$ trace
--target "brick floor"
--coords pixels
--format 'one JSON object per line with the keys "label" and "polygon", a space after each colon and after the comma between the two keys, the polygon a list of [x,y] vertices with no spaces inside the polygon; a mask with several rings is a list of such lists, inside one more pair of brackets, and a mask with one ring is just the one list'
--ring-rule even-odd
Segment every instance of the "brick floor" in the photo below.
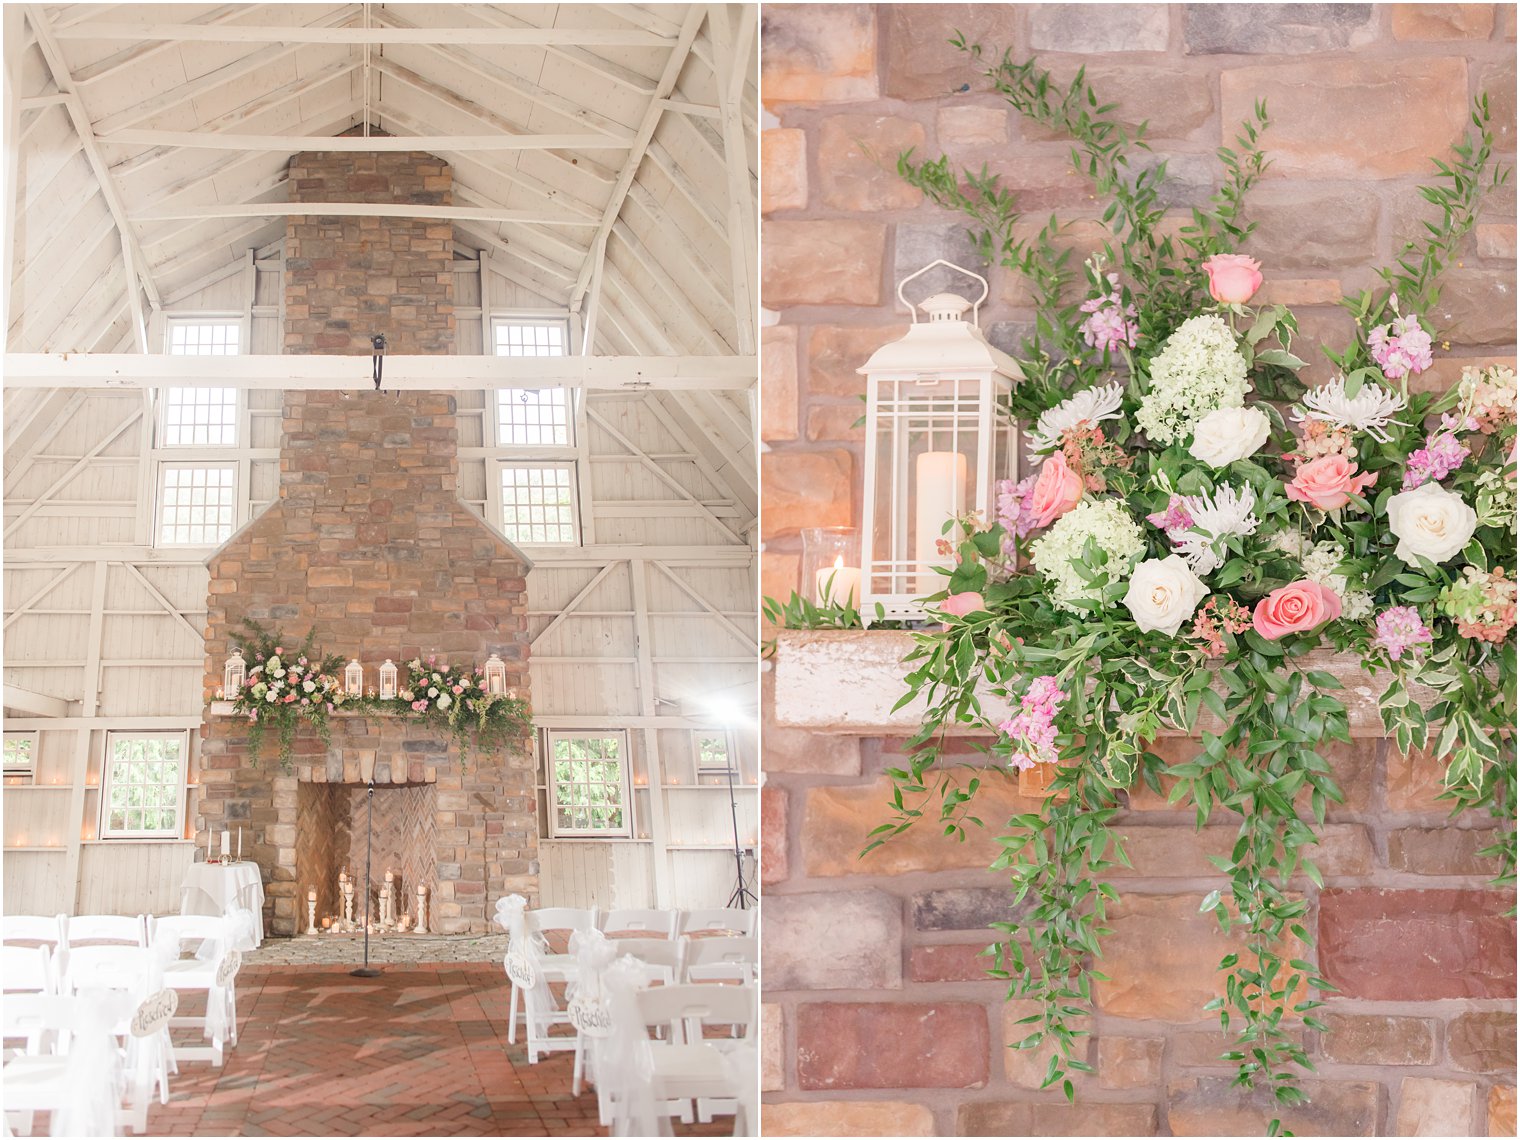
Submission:
{"label": "brick floor", "polygon": [[[506,1045],[507,985],[499,963],[445,963],[390,965],[379,979],[350,977],[350,966],[249,966],[238,977],[240,1041],[220,1070],[206,1062],[184,1062],[171,1083],[171,1104],[150,1110],[150,1135],[495,1136],[607,1135],[597,1122],[594,1091],[571,1098],[572,1054],[567,1051],[528,1066],[524,1044]],[[732,1129],[731,1117],[703,1126],[674,1125],[678,1134],[725,1135]],[[202,1008],[190,996],[188,1010]]]}

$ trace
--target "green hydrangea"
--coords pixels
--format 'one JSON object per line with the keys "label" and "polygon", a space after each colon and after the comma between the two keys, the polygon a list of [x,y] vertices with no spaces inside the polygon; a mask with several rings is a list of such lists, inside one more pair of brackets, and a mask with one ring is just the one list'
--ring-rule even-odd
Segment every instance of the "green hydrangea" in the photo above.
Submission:
{"label": "green hydrangea", "polygon": [[[1136,561],[1146,550],[1141,528],[1123,505],[1115,499],[1085,499],[1053,524],[1045,535],[1031,545],[1033,564],[1049,585],[1052,602],[1059,608],[1074,612],[1081,612],[1074,602],[1082,600],[1098,600],[1103,586],[1128,577]],[[1084,581],[1075,566],[1090,539],[1107,554],[1106,575],[1091,583]]]}
{"label": "green hydrangea", "polygon": [[1247,366],[1231,330],[1221,317],[1211,314],[1191,318],[1181,324],[1150,363],[1150,387],[1137,410],[1136,421],[1151,439],[1164,447],[1189,437],[1198,421],[1214,409],[1243,407],[1250,386],[1247,380]]}
{"label": "green hydrangea", "polygon": [[1479,525],[1508,529],[1512,534],[1517,532],[1517,504],[1515,484],[1503,472],[1496,470],[1486,470],[1478,478],[1474,505],[1477,512]]}

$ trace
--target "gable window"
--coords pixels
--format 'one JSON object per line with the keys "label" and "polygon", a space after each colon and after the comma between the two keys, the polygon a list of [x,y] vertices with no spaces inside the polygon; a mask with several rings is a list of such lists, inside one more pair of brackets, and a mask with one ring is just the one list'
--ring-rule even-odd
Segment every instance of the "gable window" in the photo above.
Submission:
{"label": "gable window", "polygon": [[5,784],[31,784],[35,782],[36,770],[37,733],[32,731],[4,731],[3,736],[3,774]]}
{"label": "gable window", "polygon": [[627,744],[626,731],[593,732],[550,731],[546,734],[547,780],[550,803],[550,837],[630,837],[631,831],[626,762]]}
{"label": "gable window", "polygon": [[158,539],[159,545],[215,545],[225,541],[233,532],[236,513],[236,466],[232,463],[212,464],[164,463],[160,465]]}
{"label": "gable window", "polygon": [[567,319],[497,318],[493,323],[493,338],[496,355],[518,357],[564,356],[568,351],[568,323]]}
{"label": "gable window", "polygon": [[238,439],[238,392],[233,388],[171,387],[163,391],[160,447],[236,446]]}
{"label": "gable window", "polygon": [[167,323],[168,342],[167,349],[170,355],[236,355],[240,353],[241,327],[239,322],[212,320],[171,318]]}
{"label": "gable window", "polygon": [[500,487],[502,530],[514,543],[530,545],[574,545],[577,541],[577,525],[572,463],[537,463],[508,461],[500,466]]}
{"label": "gable window", "polygon": [[185,775],[188,752],[188,733],[180,732],[108,732],[101,793],[101,838],[179,838],[182,833],[185,798]]}
{"label": "gable window", "polygon": [[497,389],[497,441],[503,447],[568,447],[572,444],[568,394],[564,388],[539,389]]}

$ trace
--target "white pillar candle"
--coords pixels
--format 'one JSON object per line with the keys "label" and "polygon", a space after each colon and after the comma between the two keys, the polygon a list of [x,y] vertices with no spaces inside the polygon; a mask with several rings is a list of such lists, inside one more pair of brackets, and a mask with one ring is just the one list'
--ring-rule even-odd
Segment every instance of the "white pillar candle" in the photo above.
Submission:
{"label": "white pillar candle", "polygon": [[231,851],[231,839],[230,835],[224,826],[222,830],[220,848],[220,854],[223,859],[230,859]]}
{"label": "white pillar candle", "polygon": [[241,849],[243,832],[243,828],[240,826],[238,835],[237,856],[238,861],[241,861]]}
{"label": "white pillar candle", "polygon": [[816,597],[820,606],[834,605],[858,607],[861,568],[844,566],[842,554],[835,557],[834,565],[816,571]]}
{"label": "white pillar candle", "polygon": [[931,594],[944,589],[946,578],[932,571],[932,567],[953,565],[953,561],[938,554],[937,545],[946,520],[965,514],[966,507],[967,459],[961,452],[930,452],[917,456],[915,472],[916,499],[914,557],[921,568],[916,582],[919,595]]}

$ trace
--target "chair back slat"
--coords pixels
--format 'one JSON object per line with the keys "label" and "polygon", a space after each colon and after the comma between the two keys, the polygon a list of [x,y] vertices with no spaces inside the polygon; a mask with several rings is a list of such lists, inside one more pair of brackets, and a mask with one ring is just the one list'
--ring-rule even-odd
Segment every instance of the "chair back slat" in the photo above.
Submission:
{"label": "chair back slat", "polygon": [[623,908],[608,910],[599,925],[602,932],[610,937],[620,934],[644,938],[661,938],[672,939],[676,937],[679,918],[678,912],[667,910]]}
{"label": "chair back slat", "polygon": [[72,916],[67,920],[66,929],[67,946],[72,947],[84,945],[125,945],[143,947],[147,946],[146,916],[99,915]]}
{"label": "chair back slat", "polygon": [[699,908],[682,912],[680,933],[691,937],[712,935],[717,936],[733,935],[744,936],[753,935],[758,909],[720,908]]}
{"label": "chair back slat", "polygon": [[47,946],[0,945],[0,984],[6,994],[37,994],[50,995],[56,993],[57,988],[51,953]]}
{"label": "chair back slat", "polygon": [[64,941],[64,930],[65,916],[6,915],[0,918],[0,942],[7,944],[21,943],[56,947]]}

